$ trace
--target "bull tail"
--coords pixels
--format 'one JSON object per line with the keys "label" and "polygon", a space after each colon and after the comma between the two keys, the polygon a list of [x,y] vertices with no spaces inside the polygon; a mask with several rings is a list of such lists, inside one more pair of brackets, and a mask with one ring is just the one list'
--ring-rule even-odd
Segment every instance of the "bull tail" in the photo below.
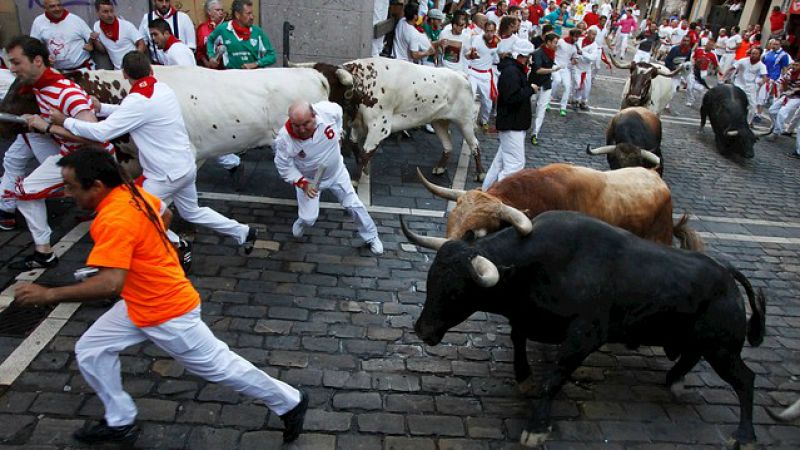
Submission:
{"label": "bull tail", "polygon": [[747,324],[747,339],[751,346],[755,347],[760,345],[764,340],[766,325],[766,300],[762,289],[759,288],[757,295],[748,279],[738,270],[729,263],[725,262],[724,264],[733,276],[743,287],[747,295],[751,310],[751,317]]}
{"label": "bull tail", "polygon": [[767,411],[771,417],[777,421],[782,422],[790,422],[800,418],[800,398],[791,405],[784,410],[779,413],[774,413],[771,409],[767,408]]}
{"label": "bull tail", "polygon": [[688,225],[689,216],[685,213],[673,227],[673,236],[679,240],[681,248],[694,251],[704,251],[704,244],[698,233],[690,227]]}

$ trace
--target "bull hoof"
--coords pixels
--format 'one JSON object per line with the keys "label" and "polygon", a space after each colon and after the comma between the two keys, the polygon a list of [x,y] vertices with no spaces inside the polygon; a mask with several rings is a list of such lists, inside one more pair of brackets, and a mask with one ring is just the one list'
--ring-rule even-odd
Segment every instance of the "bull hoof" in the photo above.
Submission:
{"label": "bull hoof", "polygon": [[733,437],[729,437],[726,441],[726,448],[729,450],[757,450],[758,446],[755,442],[746,443],[742,443]]}
{"label": "bull hoof", "polygon": [[359,184],[359,182],[360,181],[351,179],[351,185],[354,187],[352,188],[357,188]]}
{"label": "bull hoof", "polygon": [[548,431],[543,433],[533,433],[523,429],[520,439],[520,444],[527,447],[537,447],[543,445],[547,438],[549,434],[550,428]]}
{"label": "bull hoof", "polygon": [[530,376],[518,384],[519,391],[523,394],[529,394],[534,393],[538,385],[534,379],[533,380],[533,376]]}
{"label": "bull hoof", "polygon": [[482,173],[477,173],[476,177],[476,181],[479,182],[483,182],[485,178],[486,174],[485,172],[480,172]]}
{"label": "bull hoof", "polygon": [[437,176],[442,175],[446,172],[447,169],[444,167],[434,167],[432,170],[432,174]]}

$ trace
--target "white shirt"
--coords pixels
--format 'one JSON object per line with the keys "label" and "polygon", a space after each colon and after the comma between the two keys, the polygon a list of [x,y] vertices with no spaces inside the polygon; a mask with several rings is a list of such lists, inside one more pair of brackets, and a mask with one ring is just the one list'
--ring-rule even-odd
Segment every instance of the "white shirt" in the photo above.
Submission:
{"label": "white shirt", "polygon": [[471,67],[478,70],[483,71],[491,69],[492,65],[498,63],[497,48],[489,48],[484,39],[483,35],[476,35],[478,36],[473,36],[470,42],[470,49],[474,48],[478,56],[478,59],[469,60],[468,64]]}
{"label": "white shirt", "polygon": [[417,34],[420,34],[418,30],[412,25],[407,22],[405,18],[403,18],[398,21],[395,31],[395,35],[393,49],[394,54],[396,59],[410,62],[414,62],[410,54],[410,47],[413,45],[418,44]]}
{"label": "white shirt", "polygon": [[507,38],[501,39],[496,49],[498,54],[504,54],[511,53],[514,43],[520,38],[516,35],[512,35]]}
{"label": "white shirt", "polygon": [[125,54],[136,49],[136,43],[144,38],[132,23],[121,18],[118,18],[119,24],[119,35],[117,40],[113,41],[105,35],[100,27],[100,21],[96,21],[93,26],[94,32],[98,33],[100,41],[107,51],[107,53],[115,69],[121,69],[122,60]]}
{"label": "white shirt", "polygon": [[499,28],[500,21],[502,17],[503,16],[497,16],[496,11],[493,10],[486,13],[487,18],[494,23]]}
{"label": "white shirt", "polygon": [[517,34],[519,38],[527,40],[531,39],[530,38],[530,34],[533,29],[533,23],[528,20],[522,20],[520,24],[519,30]]}
{"label": "white shirt", "polygon": [[588,72],[597,62],[600,57],[600,49],[596,40],[587,46],[582,46],[583,42],[585,38],[578,38],[578,46],[581,50],[581,53],[578,57],[578,63],[576,67],[578,72]]}
{"label": "white shirt", "polygon": [[767,76],[768,72],[766,67],[760,60],[755,64],[751,64],[749,57],[738,60],[732,65],[736,70],[734,77],[734,85],[744,89],[747,87],[751,87],[762,82],[764,76]]}
{"label": "white shirt", "polygon": [[[432,44],[426,33],[419,32],[414,38],[414,40],[409,48],[411,52],[425,52],[432,48]],[[432,56],[426,56],[419,62],[424,65],[431,66],[435,66],[435,59],[428,59]]]}
{"label": "white shirt", "polygon": [[98,141],[108,141],[129,132],[139,151],[139,160],[145,177],[158,181],[174,181],[195,169],[195,157],[176,95],[171,88],[162,82],[156,82],[152,96],[148,98],[138,93],[131,93],[123,99],[120,105],[102,104],[100,116],[108,115],[105,120],[95,123],[87,122],[69,118],[64,123],[64,127],[75,135]]}
{"label": "white shirt", "polygon": [[[163,17],[170,26],[172,34],[186,44],[192,50],[196,50],[196,30],[190,16],[180,11],[173,15],[168,15]],[[144,39],[151,57],[164,64],[164,54],[162,50],[156,49],[150,38],[149,25],[150,20],[157,18],[162,18],[155,10],[151,14],[145,13],[139,27],[139,31]]]}
{"label": "white shirt", "polygon": [[603,3],[598,9],[598,14],[601,16],[606,16],[610,21],[610,17],[609,15],[612,9],[612,7],[610,3]]}
{"label": "white shirt", "polygon": [[669,44],[671,43],[671,37],[673,32],[673,28],[671,26],[667,25],[666,26],[662,25],[663,26],[659,26],[659,37],[662,42],[662,43]]}
{"label": "white shirt", "polygon": [[172,44],[165,53],[165,65],[174,66],[196,66],[196,61],[194,53],[187,45],[180,41]]}
{"label": "white shirt", "polygon": [[91,30],[84,20],[75,14],[65,12],[68,16],[56,24],[52,23],[44,14],[37,16],[32,25],[31,36],[45,42],[51,54],[55,59],[54,68],[59,70],[74,69],[82,65],[90,58],[90,54],[82,47],[90,40]]}
{"label": "white shirt", "polygon": [[727,52],[732,53],[736,51],[741,44],[743,40],[742,36],[738,34],[731,36],[726,40],[725,44],[725,48]]}
{"label": "white shirt", "polygon": [[555,52],[555,56],[554,63],[560,67],[568,69],[574,65],[571,62],[573,58],[575,58],[577,54],[577,49],[575,45],[567,43],[564,39],[559,39],[557,43],[557,47]]}
{"label": "white shirt", "polygon": [[671,35],[670,39],[672,45],[679,45],[684,36],[688,33],[688,28],[685,30],[681,28],[679,27],[673,29]]}
{"label": "white shirt", "polygon": [[715,51],[718,55],[722,55],[726,52],[727,42],[729,38],[729,36],[721,36],[717,39]]}
{"label": "white shirt", "polygon": [[313,181],[319,166],[325,166],[324,173],[319,188],[325,188],[328,181],[333,182],[341,170],[346,170],[341,153],[339,143],[342,131],[342,108],[337,104],[331,102],[323,101],[312,105],[316,115],[316,128],[311,138],[305,140],[297,139],[291,136],[285,126],[281,128],[273,144],[275,152],[275,166],[281,178],[290,183],[294,184],[302,178]]}
{"label": "white shirt", "polygon": [[467,61],[466,57],[470,39],[470,35],[466,31],[462,30],[461,34],[457,35],[453,34],[452,30],[442,30],[439,36],[439,41],[452,41],[452,44],[445,46],[443,51],[442,62],[443,66],[452,70],[464,73],[467,67]]}

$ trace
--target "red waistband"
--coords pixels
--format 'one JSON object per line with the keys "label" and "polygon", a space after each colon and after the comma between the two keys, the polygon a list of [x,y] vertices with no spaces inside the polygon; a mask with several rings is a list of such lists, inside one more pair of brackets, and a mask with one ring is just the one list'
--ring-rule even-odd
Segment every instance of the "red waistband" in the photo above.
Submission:
{"label": "red waistband", "polygon": [[492,72],[492,68],[483,70],[472,67],[470,67],[470,69],[479,73],[490,73]]}

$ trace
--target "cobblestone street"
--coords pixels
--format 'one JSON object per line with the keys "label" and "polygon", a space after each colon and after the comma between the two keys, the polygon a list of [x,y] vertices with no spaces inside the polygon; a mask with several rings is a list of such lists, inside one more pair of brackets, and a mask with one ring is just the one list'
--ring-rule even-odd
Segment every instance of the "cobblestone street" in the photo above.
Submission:
{"label": "cobblestone street", "polygon": [[[244,257],[233,242],[210,231],[178,223],[179,229],[194,241],[194,262],[190,277],[203,299],[203,319],[232,349],[275,377],[308,390],[311,400],[303,436],[289,448],[321,450],[485,450],[516,449],[529,404],[514,382],[509,326],[503,317],[479,313],[447,334],[439,346],[425,346],[412,329],[425,301],[427,271],[435,254],[408,243],[399,228],[401,214],[415,231],[443,237],[447,202],[430,194],[416,178],[416,166],[438,184],[459,183],[459,161],[470,163],[463,188],[476,188],[474,161],[462,153],[458,135],[445,176],[429,176],[442,148],[435,136],[418,129],[408,138],[386,140],[373,159],[368,184],[361,182],[387,252],[375,258],[358,238],[353,221],[326,192],[319,220],[300,241],[290,235],[296,214],[293,188],[278,178],[270,149],[252,149],[243,156],[245,174],[233,181],[224,169],[209,161],[198,174],[201,203],[239,221],[257,225],[261,232],[254,253]],[[777,424],[765,410],[785,408],[800,396],[800,162],[785,155],[794,149],[795,138],[760,139],[751,160],[725,158],[716,151],[710,124],[699,134],[699,101],[689,108],[681,91],[673,101],[673,115],[663,115],[664,177],[673,192],[674,214],[691,213],[690,225],[702,233],[709,255],[728,259],[767,295],[767,336],[761,347],[744,346],[744,360],[756,374],[754,421],[760,448],[800,449],[800,425]],[[676,400],[665,386],[666,370],[673,366],[660,347],[627,348],[610,344],[589,357],[558,396],[553,408],[554,424],[546,449],[720,449],[738,424],[739,407],[735,392],[703,361],[687,377],[688,392]],[[127,348],[122,357],[123,384],[137,403],[142,430],[136,448],[280,449],[282,422],[262,404],[192,375],[150,343]],[[41,350],[10,385],[0,387],[0,448],[47,449],[81,447],[70,435],[86,421],[102,419],[102,405],[79,373],[73,352],[77,339],[109,305],[59,306],[29,338],[0,335],[0,360],[19,357],[21,346]],[[626,72],[603,69],[595,87],[592,112],[573,112],[561,119],[556,106],[549,111],[537,147],[526,143],[527,168],[562,161],[606,170],[606,158],[586,155],[586,145],[605,145],[605,127],[618,106]],[[20,274],[7,268],[8,262],[32,251],[31,238],[23,226],[0,234],[0,284],[7,299],[15,279],[54,283],[70,281],[74,269],[81,267],[91,246],[83,213],[67,198],[48,202],[55,247],[64,253],[59,267],[42,273]],[[529,358],[534,368],[554,358],[554,347],[529,342]],[[497,149],[497,137],[480,134],[483,164],[487,169]],[[42,327],[58,330],[51,340]]]}

